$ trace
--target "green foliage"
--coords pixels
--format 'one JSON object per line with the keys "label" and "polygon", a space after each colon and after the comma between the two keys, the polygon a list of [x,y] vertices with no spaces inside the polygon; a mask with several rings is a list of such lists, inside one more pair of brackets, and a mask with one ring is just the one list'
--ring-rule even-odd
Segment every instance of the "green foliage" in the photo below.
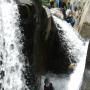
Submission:
{"label": "green foliage", "polygon": [[49,1],[51,0],[42,0],[42,4],[46,6],[48,6],[49,5]]}

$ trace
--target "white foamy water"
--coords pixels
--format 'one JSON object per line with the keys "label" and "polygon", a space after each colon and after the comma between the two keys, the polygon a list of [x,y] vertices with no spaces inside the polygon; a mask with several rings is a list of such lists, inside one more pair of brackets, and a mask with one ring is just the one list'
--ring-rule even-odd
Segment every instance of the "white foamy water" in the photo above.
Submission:
{"label": "white foamy water", "polygon": [[[23,45],[20,41],[22,37],[21,30],[20,32],[19,25],[19,17],[18,8],[16,4],[15,4],[13,0],[0,0],[0,61],[2,61],[2,65],[0,67],[0,72],[4,71],[4,76],[1,80],[0,78],[0,83],[2,84],[2,88],[4,88],[4,90],[29,90],[24,88],[26,88],[25,84],[25,80],[22,74],[23,67],[24,63],[24,56],[21,51],[22,51]],[[73,55],[74,55],[75,59],[77,62],[77,67],[76,67],[74,72],[71,74],[69,78],[65,76],[66,77],[61,77],[53,76],[49,75],[52,82],[55,88],[55,90],[79,90],[82,80],[85,66],[88,43],[89,42],[83,42],[77,32],[74,31],[72,27],[65,22],[54,16],[53,17],[53,18],[58,29],[61,30],[61,27],[64,32],[63,38],[65,41],[68,47],[68,52]],[[59,36],[59,33],[58,34]]]}
{"label": "white foamy water", "polygon": [[[56,25],[59,24],[64,32],[64,33],[63,37],[66,42],[68,47],[68,51],[71,55],[75,56],[74,59],[76,62],[77,60],[77,65],[73,73],[70,75],[70,79],[68,83],[68,87],[67,90],[79,90],[82,82],[84,72],[86,60],[87,51],[88,47],[89,41],[86,42],[82,40],[78,33],[68,24],[64,21],[60,20],[57,19],[59,18],[53,17],[56,24]],[[59,28],[58,26],[57,28]]]}
{"label": "white foamy water", "polygon": [[[56,75],[50,76],[52,75],[48,74],[42,77],[42,82],[44,85],[43,81],[44,82],[43,80],[48,76],[50,79],[50,80],[52,83],[55,89],[56,90],[79,90],[81,86],[84,72],[86,60],[87,51],[89,42],[87,41],[82,40],[82,39],[76,30],[75,30],[70,26],[72,25],[70,25],[66,22],[62,20],[55,16],[53,16],[54,21],[57,29],[59,29],[58,34],[60,37],[61,33],[60,35],[59,31],[63,31],[64,34],[61,36],[63,36],[63,40],[65,41],[64,43],[62,42],[63,45],[67,45],[67,50],[68,48],[67,52],[71,55],[74,56],[74,60],[78,63],[77,64],[73,73],[67,77],[66,75],[62,75],[65,77],[61,77],[59,74],[58,76]],[[42,84],[41,89],[43,89],[43,85]],[[72,61],[71,62],[72,64]]]}
{"label": "white foamy water", "polygon": [[[23,44],[20,41],[22,37],[21,32],[19,29],[19,17],[18,8],[14,1],[12,0],[0,0],[0,56],[3,56],[1,57],[3,58],[0,57],[0,60],[2,60],[1,72],[2,70],[4,71],[4,75],[2,79],[0,79],[0,83],[2,84],[2,88],[4,88],[4,90],[24,90],[25,85],[24,84],[24,78],[22,77],[22,73],[24,61],[24,57],[21,51],[22,51]],[[0,90],[2,90],[1,88]]]}

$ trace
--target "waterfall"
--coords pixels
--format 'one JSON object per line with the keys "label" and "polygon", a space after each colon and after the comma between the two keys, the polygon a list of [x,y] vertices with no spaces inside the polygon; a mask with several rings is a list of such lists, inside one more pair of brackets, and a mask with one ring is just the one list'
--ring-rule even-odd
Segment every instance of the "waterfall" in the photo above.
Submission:
{"label": "waterfall", "polygon": [[[31,65],[27,65],[27,70],[25,74],[26,74],[27,79],[29,79],[28,82],[25,78],[23,74],[26,69],[25,68],[25,60],[29,58],[26,58],[22,51],[24,45],[23,44],[23,35],[19,26],[20,25],[19,18],[20,17],[18,12],[18,7],[14,0],[0,0],[0,90],[35,90],[30,85],[30,79],[31,79],[33,85],[35,84],[33,79],[34,78],[30,76],[31,72],[30,73],[29,69],[33,68],[29,66]],[[82,39],[76,31],[68,24],[65,21],[61,20],[55,16],[52,16],[55,23],[56,27],[58,30],[58,36],[62,35],[59,32],[60,30],[64,32],[63,36],[63,40],[67,43],[63,43],[63,45],[67,45],[68,49],[67,51],[70,55],[74,56],[74,58],[77,63],[77,64],[74,71],[69,77],[69,78],[66,76],[61,78],[56,76],[51,76],[52,79],[51,80],[55,88],[55,90],[79,90],[82,80],[85,67],[86,57],[88,45],[88,40],[87,42],[83,40]],[[70,61],[71,63],[73,62],[71,61]],[[27,86],[28,84],[30,86]],[[67,85],[66,87],[64,86]],[[33,70],[32,71],[33,73]],[[27,82],[27,85],[26,84]]]}
{"label": "waterfall", "polygon": [[79,90],[82,82],[84,72],[86,60],[87,51],[88,47],[89,41],[86,41],[82,39],[76,30],[75,30],[68,24],[64,21],[57,18],[58,17],[53,16],[53,18],[55,22],[56,26],[59,30],[63,30],[64,33],[63,38],[67,45],[68,51],[69,54],[73,56],[74,56],[74,60],[78,63],[77,64],[74,71],[70,76],[70,78],[68,82],[68,85],[66,90]]}
{"label": "waterfall", "polygon": [[1,76],[0,81],[0,90],[24,90],[25,85],[25,81],[23,77],[22,72],[24,69],[24,56],[22,52],[23,44],[21,41],[22,37],[21,30],[20,32],[19,25],[19,17],[18,8],[15,2],[13,1],[15,0],[0,0],[0,78]]}
{"label": "waterfall", "polygon": [[[85,67],[86,59],[87,52],[89,41],[84,41],[86,40],[82,39],[78,32],[71,27],[71,25],[69,25],[66,21],[62,20],[57,17],[53,15],[52,15],[54,22],[58,31],[56,32],[58,32],[58,36],[61,37],[61,36],[64,38],[62,38],[64,42],[62,42],[63,47],[64,46],[67,46],[67,53],[71,56],[72,56],[74,60],[77,63],[75,63],[71,60],[71,57],[69,57],[69,59],[72,66],[73,64],[73,63],[75,64],[74,68],[74,70],[70,75],[64,74],[57,75],[48,73],[49,74],[47,74],[43,76],[42,75],[42,79],[41,83],[42,81],[41,90],[42,90],[44,82],[43,79],[44,81],[45,77],[48,77],[52,83],[55,89],[56,90],[79,90],[81,86],[83,78],[84,71]],[[61,33],[62,31],[63,33],[63,34]]]}

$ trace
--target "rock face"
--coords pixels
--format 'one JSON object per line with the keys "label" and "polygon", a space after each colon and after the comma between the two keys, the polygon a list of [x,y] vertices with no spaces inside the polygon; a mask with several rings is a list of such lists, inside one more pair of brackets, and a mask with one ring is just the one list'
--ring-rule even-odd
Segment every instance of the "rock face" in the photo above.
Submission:
{"label": "rock face", "polygon": [[80,31],[81,35],[85,38],[90,38],[90,29],[89,31],[90,27],[90,17],[89,19],[90,13],[90,8],[89,10],[90,6],[90,2],[88,2],[86,6],[86,8],[82,16],[82,18],[80,24],[80,28],[81,26]]}
{"label": "rock face", "polygon": [[[71,56],[71,61],[73,61],[75,62],[72,55],[69,55],[68,56],[67,50],[67,46],[62,47],[64,42],[62,38],[63,38],[63,31],[64,30],[60,31],[57,29],[55,24],[50,13],[46,8],[41,6],[38,2],[32,2],[32,4],[31,5],[27,4],[21,4],[21,7],[19,9],[21,17],[21,25],[23,28],[23,33],[25,37],[24,48],[24,52],[26,56],[29,60],[30,58],[29,65],[32,65],[35,71],[35,72],[39,74],[44,73],[49,71],[55,73],[63,73],[68,72],[68,67],[70,64],[70,59],[69,61],[70,56]],[[59,32],[61,36],[58,35],[58,31]],[[27,60],[26,63],[28,62]],[[39,8],[36,8],[37,7]]]}
{"label": "rock face", "polygon": [[[67,73],[69,69],[68,67],[70,64],[70,60],[69,60],[70,58],[72,62],[73,60],[73,56],[68,54],[67,52],[68,48],[67,50],[67,45],[65,46],[63,46],[63,43],[66,41],[63,41],[63,32],[64,34],[63,30],[61,31],[60,31],[57,29],[55,24],[53,20],[51,15],[49,14],[48,16],[48,13],[45,8],[41,7],[41,13],[40,11],[38,18],[37,15],[38,15],[36,11],[35,7],[36,6],[32,5],[31,6],[26,4],[24,6],[19,9],[21,16],[22,21],[21,22],[21,26],[22,26],[24,30],[23,32],[25,37],[24,48],[25,46],[24,51],[24,52],[26,56],[26,58],[27,56],[29,60],[30,58],[29,65],[34,65],[34,67],[33,67],[36,71],[38,73],[43,73],[47,72],[51,71],[50,72],[58,74],[59,73]],[[29,7],[30,12],[29,14],[28,9]],[[60,36],[57,34],[60,33]]]}
{"label": "rock face", "polygon": [[35,15],[35,9],[34,11],[35,8],[32,4],[31,6],[27,4],[21,4],[19,5],[18,5],[20,16],[21,21],[20,22],[20,26],[23,30],[22,33],[24,38],[23,43],[24,41],[23,46],[23,53],[26,58],[25,59],[25,68],[24,77],[26,80],[26,84],[30,90],[36,90],[34,89],[38,90],[36,88],[36,84],[37,80],[36,82],[37,78],[36,80],[36,74],[34,66],[34,64],[33,59],[34,61],[33,56],[34,54],[33,49],[34,45],[33,44],[34,35],[35,27],[36,23],[35,25],[34,13]]}
{"label": "rock face", "polygon": [[[76,2],[78,7],[80,7],[81,12],[80,17],[81,15],[80,19],[79,28],[78,27],[79,31],[79,32],[83,30],[83,28],[87,22],[87,27],[89,25],[90,21],[89,14],[90,16],[90,8],[89,10],[90,6],[90,0],[79,0],[81,1],[76,0]],[[75,0],[71,0],[71,1],[75,1]]]}

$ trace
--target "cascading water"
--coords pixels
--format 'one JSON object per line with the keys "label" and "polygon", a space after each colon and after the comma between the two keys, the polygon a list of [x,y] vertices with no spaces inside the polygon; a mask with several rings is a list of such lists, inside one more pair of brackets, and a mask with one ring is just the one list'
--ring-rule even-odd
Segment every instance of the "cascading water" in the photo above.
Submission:
{"label": "cascading water", "polygon": [[[71,25],[70,25],[66,22],[53,15],[52,16],[54,21],[57,29],[58,29],[58,36],[62,36],[63,37],[63,41],[66,41],[63,43],[62,41],[62,45],[65,46],[67,46],[67,53],[70,53],[68,54],[72,56],[75,58],[73,58],[76,63],[75,64],[73,73],[68,76],[69,75],[60,74],[62,75],[57,75],[49,74],[51,73],[44,75],[46,76],[42,76],[42,83],[43,83],[43,79],[44,81],[45,77],[49,77],[51,82],[52,82],[53,86],[54,86],[55,90],[79,90],[82,82],[84,72],[86,59],[87,52],[88,46],[89,41],[88,43],[88,41],[84,41],[80,36],[77,31],[72,28]],[[69,59],[72,66],[74,62],[73,62],[70,57]],[[60,30],[61,32],[62,30],[63,34],[59,33]],[[42,90],[43,86],[42,84],[41,88]]]}
{"label": "cascading water", "polygon": [[22,72],[25,69],[23,68],[24,62],[24,54],[23,56],[22,51],[23,43],[20,42],[22,41],[20,41],[22,37],[21,31],[19,29],[19,17],[18,8],[14,1],[15,0],[0,0],[0,90],[24,90],[25,85],[25,81],[23,77]]}
{"label": "cascading water", "polygon": [[[54,17],[54,21],[56,22],[56,26],[58,23],[62,29],[63,31],[64,29],[64,33],[63,38],[66,42],[68,47],[68,51],[73,57],[74,55],[74,58],[77,63],[77,65],[74,71],[70,76],[70,81],[69,79],[67,90],[79,90],[82,82],[84,72],[86,60],[87,51],[88,47],[88,43],[90,43],[88,41],[86,42],[82,40],[78,33],[74,30],[73,31],[73,27],[72,29],[70,25],[69,25],[64,21],[58,20],[58,18]],[[60,29],[58,30],[61,30],[58,26],[56,27]]]}
{"label": "cascading water", "polygon": [[[15,0],[0,0],[0,90],[29,90],[25,84],[26,81],[25,80],[23,75],[24,67],[24,60],[25,58],[22,52],[23,44],[22,42],[21,44],[22,37],[21,30],[19,28],[19,17],[18,8],[14,1]],[[55,78],[51,77],[51,80],[56,90],[79,90],[81,84],[84,71],[85,66],[85,62],[88,45],[88,42],[83,42],[79,36],[78,33],[73,30],[73,28],[65,22],[54,16],[53,17],[54,21],[56,25],[59,30],[63,30],[64,33],[63,38],[66,43],[64,43],[62,44],[67,44],[68,48],[68,50],[67,52],[74,56],[77,63],[77,65],[74,71],[70,76],[69,78],[65,77],[60,78],[60,77],[55,76],[53,77]],[[65,88],[65,84],[69,86],[67,86]],[[59,35],[60,35],[59,31],[58,34]],[[71,62],[72,64],[72,61]],[[60,84],[62,85],[59,85]]]}

